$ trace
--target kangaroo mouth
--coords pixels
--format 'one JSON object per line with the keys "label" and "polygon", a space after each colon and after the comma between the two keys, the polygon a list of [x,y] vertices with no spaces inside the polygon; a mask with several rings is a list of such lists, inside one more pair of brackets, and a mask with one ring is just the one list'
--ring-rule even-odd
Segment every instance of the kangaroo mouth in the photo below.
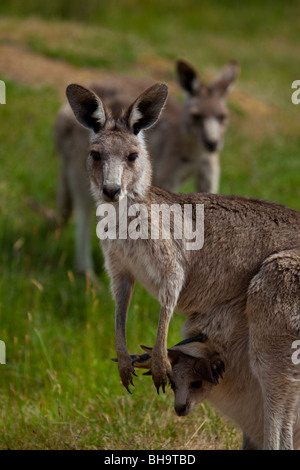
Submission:
{"label": "kangaroo mouth", "polygon": [[121,186],[117,185],[111,187],[105,186],[104,185],[102,189],[102,193],[103,199],[107,202],[116,202],[119,200],[121,193]]}
{"label": "kangaroo mouth", "polygon": [[183,416],[187,416],[190,412],[190,407],[189,403],[186,403],[186,404],[178,406],[175,406],[175,411],[177,415],[178,416],[182,417]]}
{"label": "kangaroo mouth", "polygon": [[204,145],[205,149],[211,153],[213,153],[220,149],[218,148],[220,147],[219,142],[213,142],[205,140],[204,143]]}
{"label": "kangaroo mouth", "polygon": [[118,196],[116,197],[111,198],[106,196],[102,194],[102,198],[104,202],[109,203],[116,204],[114,203],[120,202],[118,201],[122,198]]}

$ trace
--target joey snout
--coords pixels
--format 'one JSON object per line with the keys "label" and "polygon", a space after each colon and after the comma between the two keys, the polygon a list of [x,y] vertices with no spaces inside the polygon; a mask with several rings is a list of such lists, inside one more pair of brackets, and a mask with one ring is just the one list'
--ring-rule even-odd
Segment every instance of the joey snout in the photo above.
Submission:
{"label": "joey snout", "polygon": [[186,416],[188,415],[190,411],[189,409],[189,405],[186,401],[185,403],[181,403],[175,404],[175,411],[178,417],[179,416]]}

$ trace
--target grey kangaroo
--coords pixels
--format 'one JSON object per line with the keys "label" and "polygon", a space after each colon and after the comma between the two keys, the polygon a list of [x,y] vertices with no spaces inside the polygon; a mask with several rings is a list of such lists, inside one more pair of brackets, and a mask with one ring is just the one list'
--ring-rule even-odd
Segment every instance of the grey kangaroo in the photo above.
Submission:
{"label": "grey kangaroo", "polygon": [[[176,66],[178,81],[185,92],[186,98],[183,104],[179,104],[173,97],[169,97],[159,122],[148,132],[147,143],[153,163],[153,179],[155,185],[171,191],[177,190],[184,181],[195,176],[197,192],[218,192],[220,171],[219,152],[222,147],[229,116],[226,100],[227,95],[238,75],[239,67],[235,61],[229,62],[221,71],[220,75],[213,82],[206,84],[200,79],[194,67],[181,59]],[[93,263],[91,253],[91,215],[93,204],[89,189],[88,179],[84,170],[89,144],[89,130],[79,126],[69,106],[65,104],[59,112],[55,123],[54,134],[57,147],[61,156],[60,180],[57,199],[57,204],[60,222],[67,222],[73,206],[76,212],[76,267],[79,272],[93,273]],[[147,81],[124,77],[113,76],[91,84],[90,88],[103,98],[115,113],[125,107],[129,106],[133,99],[149,85]]]}
{"label": "grey kangaroo", "polygon": [[[111,217],[99,235],[116,305],[116,347],[119,372],[124,385],[128,390],[134,369],[126,344],[126,319],[135,281],[139,281],[161,304],[155,343],[152,352],[151,372],[156,389],[165,388],[169,377],[172,381],[172,370],[167,351],[167,340],[169,323],[174,310],[187,316],[183,336],[190,337],[205,332],[221,355],[243,375],[247,372],[241,365],[241,358],[247,358],[253,375],[259,383],[262,395],[264,415],[264,449],[289,449],[293,447],[293,427],[298,417],[300,382],[300,368],[291,361],[292,343],[300,337],[300,213],[278,204],[244,197],[209,194],[174,194],[152,185],[152,171],[150,158],[144,142],[145,131],[157,121],[167,98],[167,85],[155,84],[139,95],[131,105],[118,115],[114,115],[95,92],[74,83],[67,87],[67,97],[78,121],[92,131],[87,167],[92,193],[95,199],[100,223],[107,215],[101,214],[102,206]],[[180,238],[177,231],[180,220],[175,215],[170,221],[172,236],[146,237],[144,227],[153,223],[152,208],[171,207],[185,215],[186,208],[192,207],[189,221],[200,230],[197,214],[199,206],[204,208],[204,243],[202,249],[194,250],[186,247],[190,232]],[[139,223],[135,220],[136,228],[135,236],[123,230],[123,221],[130,223],[138,203],[141,207]],[[111,229],[113,224],[118,237],[106,236]],[[165,230],[155,218],[154,223],[159,225],[160,234]],[[124,212],[124,200],[128,206],[128,212]]]}

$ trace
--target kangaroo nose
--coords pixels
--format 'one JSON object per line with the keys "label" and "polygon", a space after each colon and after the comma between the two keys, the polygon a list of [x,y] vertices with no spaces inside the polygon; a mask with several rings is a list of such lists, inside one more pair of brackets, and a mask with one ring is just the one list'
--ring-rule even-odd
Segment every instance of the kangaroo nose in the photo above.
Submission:
{"label": "kangaroo nose", "polygon": [[216,141],[204,140],[204,145],[209,152],[213,152],[217,150],[218,145],[218,141]]}
{"label": "kangaroo nose", "polygon": [[186,404],[179,404],[181,405],[176,405],[175,407],[175,411],[178,416],[184,416],[186,414],[187,406]]}
{"label": "kangaroo nose", "polygon": [[112,185],[114,186],[108,185],[103,185],[103,195],[105,200],[110,201],[114,201],[118,200],[118,198],[121,192],[121,186],[117,185]]}

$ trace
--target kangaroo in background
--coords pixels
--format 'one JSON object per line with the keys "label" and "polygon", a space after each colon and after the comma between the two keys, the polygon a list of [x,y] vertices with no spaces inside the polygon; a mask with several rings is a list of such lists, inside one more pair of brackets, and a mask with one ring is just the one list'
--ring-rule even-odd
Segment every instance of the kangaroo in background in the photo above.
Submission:
{"label": "kangaroo in background", "polygon": [[168,102],[157,125],[149,133],[149,150],[154,166],[154,172],[153,183],[157,186],[170,191],[176,191],[188,178],[195,177],[196,191],[200,192],[217,193],[219,188],[220,168],[219,153],[223,145],[225,133],[229,122],[229,114],[226,101],[227,94],[231,90],[239,72],[239,66],[237,62],[232,60],[222,69],[220,75],[209,84],[205,84],[199,77],[195,68],[186,61],[180,60],[176,64],[178,81],[185,94],[185,102],[181,105],[177,105],[177,112],[168,106]]}
{"label": "kangaroo in background", "polygon": [[[163,84],[155,84],[139,95],[131,105],[118,115],[114,115],[97,94],[79,85],[71,84],[67,89],[68,100],[78,121],[93,131],[87,163],[87,167],[92,193],[95,199],[100,223],[104,215],[99,215],[104,206],[111,216],[110,222],[119,236],[107,238],[105,226],[99,235],[116,305],[116,345],[119,373],[124,385],[128,390],[134,369],[126,344],[126,319],[135,281],[139,281],[161,303],[156,338],[152,353],[151,373],[157,390],[165,388],[169,377],[172,381],[172,370],[167,351],[167,340],[169,323],[174,310],[187,316],[183,337],[193,337],[203,330],[227,362],[244,374],[246,370],[240,362],[241,357],[249,359],[250,369],[261,387],[264,415],[264,428],[263,447],[267,449],[293,449],[294,427],[299,420],[300,368],[291,361],[292,342],[300,338],[300,213],[280,205],[250,198],[212,194],[173,194],[152,185],[152,171],[150,158],[144,140],[144,131],[157,122],[167,97],[167,87]],[[180,220],[174,216],[170,222],[172,237],[150,238],[144,229],[152,220],[152,207],[175,207],[184,213],[186,206],[193,208],[188,220],[197,226],[197,210],[200,205],[205,207],[204,244],[201,250],[187,250],[185,237],[175,237]],[[135,238],[121,230],[120,220],[130,221],[138,203],[144,210],[137,225],[141,229]],[[127,213],[121,211],[125,200],[128,205]],[[163,229],[156,220],[162,233]]]}
{"label": "kangaroo in background", "polygon": [[[218,192],[220,171],[219,152],[223,144],[224,135],[228,125],[228,112],[226,97],[238,75],[239,69],[237,62],[231,61],[222,70],[218,78],[207,85],[199,78],[197,72],[188,62],[181,60],[176,63],[178,81],[186,95],[184,103],[180,105],[173,97],[169,97],[159,121],[147,134],[147,143],[153,163],[153,180],[155,185],[171,191],[177,190],[188,178],[196,177],[196,187],[199,192]],[[76,236],[75,263],[77,271],[93,274],[93,264],[91,250],[91,215],[94,205],[90,194],[88,181],[85,169],[85,162],[89,147],[90,131],[78,124],[70,107],[67,103],[59,111],[54,128],[55,141],[61,157],[60,179],[57,198],[57,205],[60,222],[65,223],[68,219],[74,206],[76,213]],[[113,76],[91,84],[90,88],[103,98],[115,113],[128,106],[150,83],[145,80]]]}

